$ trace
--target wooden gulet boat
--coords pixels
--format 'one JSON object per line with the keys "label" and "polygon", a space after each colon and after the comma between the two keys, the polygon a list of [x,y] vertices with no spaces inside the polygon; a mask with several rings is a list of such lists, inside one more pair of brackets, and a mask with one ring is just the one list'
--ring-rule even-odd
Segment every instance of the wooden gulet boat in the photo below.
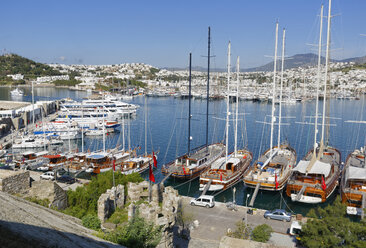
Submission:
{"label": "wooden gulet boat", "polygon": [[366,146],[360,150],[356,150],[349,154],[346,160],[345,167],[342,174],[341,191],[342,203],[347,204],[347,213],[353,215],[364,215],[363,209],[366,209]]}
{"label": "wooden gulet boat", "polygon": [[319,147],[317,150],[317,155],[314,159],[313,150],[309,151],[303,160],[301,160],[293,170],[293,174],[287,185],[286,194],[290,197],[292,201],[296,201],[306,203],[318,203],[325,202],[334,191],[338,184],[338,180],[341,172],[340,167],[341,155],[339,151],[332,147],[327,147],[321,152]]}
{"label": "wooden gulet boat", "polygon": [[279,150],[277,146],[267,150],[264,154],[259,157],[259,158],[248,171],[244,174],[244,181],[245,185],[252,188],[256,188],[259,183],[259,189],[264,190],[275,191],[279,191],[284,188],[292,173],[292,168],[296,163],[297,156],[295,150],[287,144],[282,144]]}
{"label": "wooden gulet boat", "polygon": [[207,96],[206,101],[207,105],[206,114],[206,143],[205,145],[192,150],[190,148],[190,142],[191,138],[190,133],[191,109],[191,55],[190,53],[189,72],[189,101],[188,124],[188,149],[187,153],[177,158],[173,161],[167,164],[163,165],[161,170],[164,175],[168,175],[171,177],[186,180],[193,179],[199,177],[204,171],[208,169],[209,165],[219,158],[223,155],[225,150],[225,146],[221,143],[216,143],[208,145],[208,121],[209,99],[209,83],[210,75],[209,77],[210,59],[210,26],[208,29],[208,69],[207,92]]}
{"label": "wooden gulet boat", "polygon": [[285,34],[285,29],[283,30],[282,43],[282,58],[281,79],[281,83],[279,103],[278,131],[277,146],[273,146],[273,131],[275,120],[274,113],[275,115],[276,94],[275,90],[276,86],[276,69],[278,33],[278,23],[276,24],[275,54],[273,80],[272,101],[272,112],[271,127],[270,148],[263,153],[253,165],[245,174],[243,179],[246,186],[256,188],[253,198],[254,200],[259,190],[278,191],[282,190],[285,186],[292,173],[292,168],[296,162],[297,157],[296,152],[287,142],[281,144],[281,130],[282,108],[282,92],[283,82],[284,60]]}
{"label": "wooden gulet boat", "polygon": [[290,197],[292,201],[296,201],[304,203],[321,203],[326,201],[335,190],[338,184],[338,180],[341,172],[341,153],[335,148],[324,144],[325,136],[325,130],[327,90],[327,77],[329,61],[330,28],[331,12],[331,0],[329,1],[328,20],[328,27],[325,68],[324,81],[322,128],[320,146],[317,143],[317,137],[319,94],[319,88],[321,76],[321,46],[323,10],[323,5],[321,9],[320,34],[318,50],[318,75],[316,99],[316,108],[314,128],[314,146],[298,164],[293,170],[293,174],[287,185],[286,194]]}
{"label": "wooden gulet boat", "polygon": [[[226,130],[226,156],[222,157],[217,160],[213,162],[208,170],[201,174],[200,179],[200,185],[199,190],[202,191],[206,190],[211,191],[216,191],[225,190],[235,184],[240,180],[252,161],[252,153],[245,149],[237,151],[237,132],[238,128],[237,124],[238,118],[238,97],[239,75],[239,58],[238,56],[237,65],[237,73],[236,106],[235,136],[235,144],[234,153],[228,155],[228,147],[229,111],[229,93],[227,96],[227,107]],[[231,47],[229,42],[228,51],[228,92],[230,92],[230,49]]]}

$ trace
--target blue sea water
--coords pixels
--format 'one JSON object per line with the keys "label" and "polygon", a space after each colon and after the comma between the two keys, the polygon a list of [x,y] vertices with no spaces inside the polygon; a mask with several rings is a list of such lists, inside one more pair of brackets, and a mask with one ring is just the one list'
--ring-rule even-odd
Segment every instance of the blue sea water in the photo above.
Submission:
{"label": "blue sea water", "polygon": [[[147,97],[147,107],[144,106],[145,98],[141,95],[128,102],[140,105],[136,118],[125,122],[126,138],[126,147],[128,147],[128,135],[130,139],[130,147],[141,147],[140,153],[145,152],[145,108],[148,114],[147,151],[159,151],[158,158],[158,169],[154,171],[157,183],[165,177],[159,172],[162,165],[171,161],[187,151],[188,99],[183,99],[171,97]],[[350,151],[366,145],[366,133],[365,124],[346,123],[345,120],[365,120],[366,111],[364,106],[365,96],[359,100],[330,100],[330,118],[329,144],[337,148],[341,151],[343,163]],[[239,101],[238,148],[246,147],[253,152],[254,162],[262,152],[269,148],[270,142],[270,126],[260,122],[270,122],[271,104],[246,101]],[[295,122],[314,122],[315,108],[315,101],[283,106],[282,115],[281,141],[287,140],[297,153],[298,162],[312,146],[314,141],[314,125],[304,125]],[[271,209],[287,207],[292,212],[305,214],[313,206],[300,203],[293,203],[284,193],[260,191],[254,204],[254,208]],[[226,102],[222,100],[209,102],[209,143],[224,141],[225,137]],[[205,144],[206,124],[206,100],[192,99],[191,148]],[[50,100],[68,97],[79,100],[87,96],[86,92],[67,90],[69,89],[35,87],[35,100]],[[198,180],[183,184],[173,179],[168,179],[164,184],[175,186],[179,191],[181,195],[198,196]],[[237,204],[246,205],[246,201],[250,201],[253,190],[246,188],[241,181],[236,186],[235,200]],[[10,99],[9,93],[10,88],[2,87],[0,91],[0,100],[31,101],[30,88],[24,88],[26,96],[19,99]],[[229,152],[234,150],[234,123],[235,103],[231,103],[229,143]],[[122,144],[122,132],[117,132],[106,136],[106,149],[115,147],[117,143]],[[84,147],[91,150],[102,149],[103,143],[101,138],[86,138]],[[217,201],[233,201],[233,189],[228,190],[216,196]],[[71,143],[72,149],[82,149],[80,140],[77,144]],[[277,136],[278,126],[274,127],[274,144],[277,144]],[[337,193],[323,206],[333,201]],[[321,134],[321,127],[319,126],[318,141]],[[63,149],[68,149],[67,141]],[[129,135],[127,133],[128,129],[132,130]],[[322,100],[319,105],[322,109]],[[147,174],[142,176],[147,178]],[[249,199],[246,194],[250,194]]]}

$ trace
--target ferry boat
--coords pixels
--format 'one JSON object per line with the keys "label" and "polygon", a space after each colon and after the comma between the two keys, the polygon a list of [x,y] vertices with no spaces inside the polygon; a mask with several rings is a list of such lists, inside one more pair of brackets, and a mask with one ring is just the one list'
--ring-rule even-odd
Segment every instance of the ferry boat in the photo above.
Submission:
{"label": "ferry boat", "polygon": [[341,193],[342,203],[345,203],[347,206],[347,213],[353,215],[362,215],[362,211],[366,208],[366,146],[359,150],[357,149],[348,155],[342,175],[341,188]]}

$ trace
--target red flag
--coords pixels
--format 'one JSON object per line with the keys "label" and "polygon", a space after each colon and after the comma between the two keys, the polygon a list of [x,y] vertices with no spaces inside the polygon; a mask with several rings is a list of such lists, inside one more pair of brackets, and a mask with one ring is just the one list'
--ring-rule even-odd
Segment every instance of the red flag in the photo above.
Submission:
{"label": "red flag", "polygon": [[184,175],[186,175],[185,168],[186,167],[182,167]]}
{"label": "red flag", "polygon": [[277,180],[277,174],[275,174],[275,183],[276,191],[278,188],[279,184]]}
{"label": "red flag", "polygon": [[153,152],[153,157],[154,167],[157,168],[157,161],[156,157],[154,153],[154,150]]}
{"label": "red flag", "polygon": [[115,171],[115,161],[117,160],[113,160],[113,171]]}
{"label": "red flag", "polygon": [[149,180],[153,182],[155,182],[155,178],[152,170],[151,163],[149,166]]}
{"label": "red flag", "polygon": [[326,190],[326,186],[325,181],[323,175],[322,176],[322,185],[321,186],[324,191]]}
{"label": "red flag", "polygon": [[222,174],[220,172],[220,181],[222,181]]}

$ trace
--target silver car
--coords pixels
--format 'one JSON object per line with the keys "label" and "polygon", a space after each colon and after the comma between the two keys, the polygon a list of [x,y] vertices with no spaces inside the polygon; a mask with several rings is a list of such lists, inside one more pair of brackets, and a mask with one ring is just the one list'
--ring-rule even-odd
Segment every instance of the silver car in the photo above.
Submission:
{"label": "silver car", "polygon": [[264,215],[265,218],[268,219],[270,218],[273,219],[277,220],[290,222],[291,220],[291,214],[282,209],[278,209],[274,210],[267,210]]}

